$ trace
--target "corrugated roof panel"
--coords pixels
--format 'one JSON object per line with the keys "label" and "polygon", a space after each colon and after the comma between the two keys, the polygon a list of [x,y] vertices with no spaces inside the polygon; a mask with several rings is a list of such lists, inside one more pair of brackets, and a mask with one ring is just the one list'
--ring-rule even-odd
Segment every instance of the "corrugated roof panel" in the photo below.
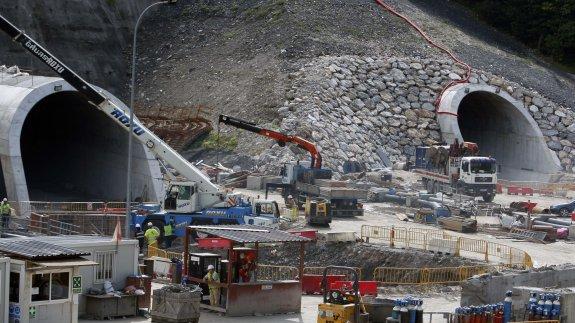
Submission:
{"label": "corrugated roof panel", "polygon": [[32,239],[11,239],[6,241],[0,241],[0,253],[19,256],[30,260],[43,259],[68,258],[72,258],[81,256],[90,255],[90,253],[60,246]]}
{"label": "corrugated roof panel", "polygon": [[206,226],[189,226],[200,232],[224,238],[241,243],[252,243],[259,242],[263,243],[282,242],[308,242],[310,239],[292,234],[288,232],[259,226],[249,225],[208,225]]}

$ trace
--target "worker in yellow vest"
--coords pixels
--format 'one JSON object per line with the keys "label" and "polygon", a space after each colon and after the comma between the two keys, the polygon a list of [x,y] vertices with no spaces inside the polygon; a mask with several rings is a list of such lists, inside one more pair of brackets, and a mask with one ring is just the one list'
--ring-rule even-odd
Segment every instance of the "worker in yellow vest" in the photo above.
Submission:
{"label": "worker in yellow vest", "polygon": [[148,222],[147,227],[147,229],[144,235],[146,240],[147,240],[148,248],[151,246],[157,248],[157,240],[160,235],[160,233],[158,229],[154,227],[152,222]]}
{"label": "worker in yellow vest", "polygon": [[175,228],[175,223],[173,219],[170,219],[169,223],[164,226],[164,244],[165,248],[169,248],[172,246],[172,242],[175,238],[174,232]]}
{"label": "worker in yellow vest", "polygon": [[7,198],[4,198],[0,204],[0,213],[2,224],[2,229],[6,230],[9,229],[10,215],[11,211],[11,207],[9,203],[8,202]]}
{"label": "worker in yellow vest", "polygon": [[207,282],[209,288],[210,304],[210,305],[214,306],[218,306],[219,304],[220,292],[220,288],[219,286],[214,284],[215,283],[220,283],[220,278],[213,265],[209,265],[208,268],[208,273],[204,276],[203,280]]}

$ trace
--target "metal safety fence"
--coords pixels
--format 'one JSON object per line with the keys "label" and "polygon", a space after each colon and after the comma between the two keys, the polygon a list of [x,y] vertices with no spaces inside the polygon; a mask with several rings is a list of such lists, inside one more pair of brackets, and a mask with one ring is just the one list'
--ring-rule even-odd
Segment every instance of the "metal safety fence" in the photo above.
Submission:
{"label": "metal safety fence", "polygon": [[[13,201],[9,203],[17,215],[22,216],[27,216],[31,213],[50,214],[81,213],[121,214],[125,214],[126,204],[125,202],[56,202],[34,201]],[[133,207],[137,206],[141,203],[134,202],[130,205]]]}
{"label": "metal safety fence", "polygon": [[298,268],[291,266],[283,266],[269,265],[259,264],[256,268],[257,279],[261,281],[273,281],[290,280],[294,280],[298,278],[299,272]]}
{"label": "metal safety fence", "polygon": [[501,267],[488,265],[486,266],[470,266],[452,267],[430,268],[401,268],[377,267],[374,271],[373,276],[373,280],[378,282],[383,285],[414,285],[437,284],[449,284],[462,282],[474,276],[498,271]]}
{"label": "metal safety fence", "polygon": [[181,252],[177,252],[167,251],[157,247],[152,246],[148,245],[150,246],[147,246],[147,253],[146,253],[148,257],[156,257],[168,259],[172,259],[177,258],[175,259],[183,260],[183,253]]}
{"label": "metal safety fence", "polygon": [[0,230],[4,232],[28,236],[44,235],[48,235],[52,236],[57,235],[65,235],[96,234],[96,232],[88,232],[82,227],[69,221],[63,221],[59,219],[39,216],[33,213],[33,216],[29,218],[24,218],[10,217],[7,226],[3,226]]}
{"label": "metal safety fence", "polygon": [[492,262],[511,267],[524,268],[531,268],[533,264],[531,257],[523,250],[505,245],[484,240],[453,236],[442,230],[411,228],[363,225],[361,229],[361,238],[370,243],[371,238],[394,247],[413,248],[473,258],[480,258],[487,262]]}

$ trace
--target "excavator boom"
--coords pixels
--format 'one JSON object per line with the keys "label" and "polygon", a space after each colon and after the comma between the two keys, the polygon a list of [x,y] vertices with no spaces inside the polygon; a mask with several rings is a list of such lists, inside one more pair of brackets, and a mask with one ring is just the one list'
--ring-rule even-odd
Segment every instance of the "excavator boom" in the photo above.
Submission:
{"label": "excavator boom", "polygon": [[272,130],[259,127],[254,123],[237,118],[224,115],[220,115],[218,121],[218,122],[255,133],[276,140],[281,147],[287,143],[294,143],[299,147],[309,152],[311,156],[312,166],[313,168],[320,169],[322,165],[322,158],[315,144],[301,137],[288,135]]}

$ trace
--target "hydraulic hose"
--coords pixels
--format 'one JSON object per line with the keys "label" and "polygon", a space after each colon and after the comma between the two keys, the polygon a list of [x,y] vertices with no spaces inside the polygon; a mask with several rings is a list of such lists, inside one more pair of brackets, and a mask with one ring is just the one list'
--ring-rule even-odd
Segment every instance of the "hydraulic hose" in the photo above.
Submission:
{"label": "hydraulic hose", "polygon": [[400,18],[406,22],[410,25],[431,45],[439,49],[448,55],[455,63],[460,65],[466,70],[466,74],[464,78],[460,80],[452,80],[445,86],[443,88],[436,98],[434,103],[435,107],[435,112],[438,114],[445,114],[452,115],[457,117],[457,114],[455,113],[443,111],[439,111],[439,107],[441,102],[441,98],[447,89],[457,84],[463,83],[467,83],[469,81],[471,74],[471,66],[464,62],[454,54],[451,50],[444,46],[435,42],[424,30],[415,23],[408,17],[396,11],[393,7],[386,3],[382,0],[374,0],[378,5],[387,10],[394,15]]}

